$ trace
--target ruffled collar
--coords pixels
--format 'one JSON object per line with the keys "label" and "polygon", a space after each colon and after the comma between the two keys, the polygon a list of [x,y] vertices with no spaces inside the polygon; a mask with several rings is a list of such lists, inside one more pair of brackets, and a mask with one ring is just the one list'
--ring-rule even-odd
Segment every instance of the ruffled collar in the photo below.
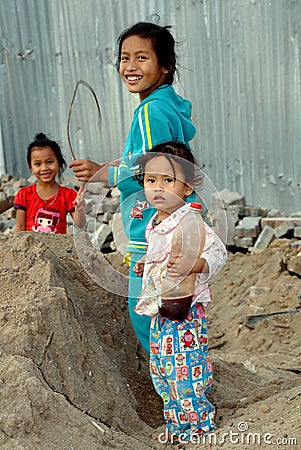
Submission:
{"label": "ruffled collar", "polygon": [[185,203],[183,206],[176,210],[176,211],[166,218],[159,224],[154,228],[153,227],[153,221],[154,219],[155,221],[158,216],[158,212],[157,214],[156,212],[150,221],[147,226],[147,230],[150,231],[151,229],[154,233],[161,234],[165,234],[175,229],[178,224],[184,216],[190,212],[190,203]]}

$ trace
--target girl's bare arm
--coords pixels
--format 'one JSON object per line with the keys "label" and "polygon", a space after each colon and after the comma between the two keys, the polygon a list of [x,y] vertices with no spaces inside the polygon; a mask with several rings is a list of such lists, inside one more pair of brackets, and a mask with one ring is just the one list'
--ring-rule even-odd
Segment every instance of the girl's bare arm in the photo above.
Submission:
{"label": "girl's bare arm", "polygon": [[16,219],[15,232],[25,231],[26,229],[26,211],[25,211],[21,209],[17,209],[16,214]]}

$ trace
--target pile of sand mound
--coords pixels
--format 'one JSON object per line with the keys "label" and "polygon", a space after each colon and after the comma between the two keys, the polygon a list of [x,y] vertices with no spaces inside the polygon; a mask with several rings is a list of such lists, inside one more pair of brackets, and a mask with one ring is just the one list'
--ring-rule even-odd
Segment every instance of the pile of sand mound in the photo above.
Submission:
{"label": "pile of sand mound", "polygon": [[[148,359],[135,338],[128,319],[126,298],[107,292],[89,277],[80,263],[71,235],[54,235],[25,233],[0,238],[0,266],[1,282],[0,307],[0,449],[49,449],[68,450],[169,448],[164,444],[151,444],[149,436],[162,422],[161,401],[153,390],[148,373]],[[211,355],[214,366],[215,382],[210,398],[217,406],[217,421],[219,429],[212,438],[211,446],[245,450],[249,447],[242,440],[250,433],[257,433],[254,439],[261,439],[260,448],[278,448],[277,439],[297,439],[296,448],[301,444],[300,415],[301,383],[300,344],[301,329],[298,296],[301,286],[301,279],[287,270],[288,260],[297,254],[285,243],[256,255],[231,255],[226,266],[213,282],[214,301],[208,308]],[[110,258],[113,265],[120,270],[125,270],[119,257],[113,254]],[[97,253],[91,247],[86,254],[97,266]],[[273,446],[267,441],[270,433]]]}

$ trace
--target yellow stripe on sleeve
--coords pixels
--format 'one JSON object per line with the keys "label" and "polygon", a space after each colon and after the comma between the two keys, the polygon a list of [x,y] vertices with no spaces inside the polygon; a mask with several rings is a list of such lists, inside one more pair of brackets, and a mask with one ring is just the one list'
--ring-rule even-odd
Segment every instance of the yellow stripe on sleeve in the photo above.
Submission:
{"label": "yellow stripe on sleeve", "polygon": [[151,149],[152,147],[152,141],[151,137],[150,126],[148,114],[148,104],[150,103],[146,103],[144,107],[145,118],[145,122],[147,137],[148,149]]}

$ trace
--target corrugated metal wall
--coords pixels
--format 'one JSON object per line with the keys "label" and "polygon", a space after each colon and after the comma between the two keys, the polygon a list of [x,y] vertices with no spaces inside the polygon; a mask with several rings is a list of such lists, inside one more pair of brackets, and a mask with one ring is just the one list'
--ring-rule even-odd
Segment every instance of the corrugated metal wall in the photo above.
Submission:
{"label": "corrugated metal wall", "polygon": [[0,0],[0,116],[6,171],[18,176],[27,175],[26,160],[26,148],[36,132],[43,131],[61,143],[66,157],[70,160],[66,131],[68,111],[76,81],[83,79],[93,86],[101,104],[102,124],[100,130],[96,107],[89,91],[81,86],[79,90],[71,115],[71,136],[76,155],[104,162],[120,156],[137,98],[125,90],[115,69],[116,39],[121,30],[140,20],[152,20],[160,16],[159,24],[171,24],[178,44],[180,80],[175,86],[178,92],[193,101],[193,116],[198,132],[193,147],[199,162],[218,189],[228,188],[244,194],[249,204],[278,208],[286,212],[300,211],[301,171],[300,143],[301,139],[300,60],[301,0],[61,0]]}

